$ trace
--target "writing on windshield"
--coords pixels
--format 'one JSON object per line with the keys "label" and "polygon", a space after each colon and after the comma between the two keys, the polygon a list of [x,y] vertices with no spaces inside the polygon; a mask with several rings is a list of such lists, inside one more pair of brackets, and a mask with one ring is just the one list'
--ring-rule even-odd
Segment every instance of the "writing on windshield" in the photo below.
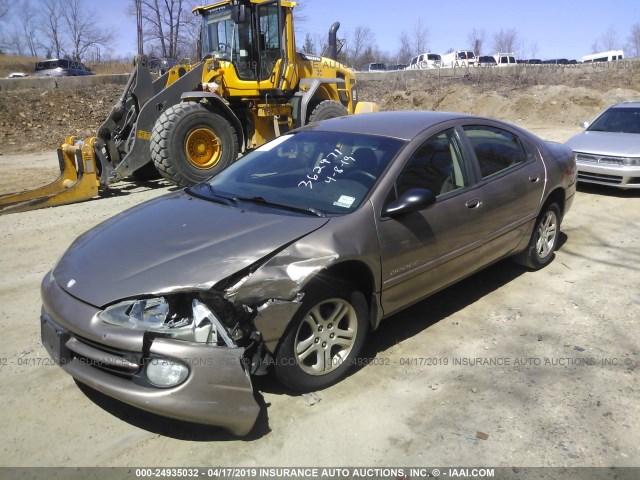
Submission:
{"label": "writing on windshield", "polygon": [[355,160],[353,157],[345,155],[336,147],[332,152],[322,158],[318,163],[318,165],[314,166],[311,173],[306,175],[306,180],[303,180],[298,183],[298,187],[303,187],[313,189],[314,182],[323,181],[327,183],[335,182],[344,171],[344,167],[355,164]]}

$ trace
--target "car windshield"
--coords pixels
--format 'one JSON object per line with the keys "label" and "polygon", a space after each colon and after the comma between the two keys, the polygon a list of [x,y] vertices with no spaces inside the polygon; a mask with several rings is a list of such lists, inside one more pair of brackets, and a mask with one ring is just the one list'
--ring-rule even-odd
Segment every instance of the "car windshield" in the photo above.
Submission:
{"label": "car windshield", "polygon": [[617,108],[611,108],[606,111],[594,121],[587,131],[613,132],[620,133],[631,133],[640,134],[640,108],[626,107],[619,107]]}
{"label": "car windshield", "polygon": [[394,138],[339,132],[307,130],[299,133],[283,135],[248,154],[203,184],[192,189],[195,194],[242,207],[250,203],[319,215],[348,213],[356,209],[364,200],[391,160],[400,150],[405,142]]}

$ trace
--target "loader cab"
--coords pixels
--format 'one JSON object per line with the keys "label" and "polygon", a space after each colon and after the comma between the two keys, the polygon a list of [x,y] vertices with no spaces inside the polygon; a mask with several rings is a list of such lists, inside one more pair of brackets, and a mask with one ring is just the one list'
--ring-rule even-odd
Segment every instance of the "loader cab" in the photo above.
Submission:
{"label": "loader cab", "polygon": [[228,2],[198,9],[202,17],[201,34],[201,47],[203,55],[212,59],[212,70],[221,70],[223,74],[223,83],[230,96],[251,96],[254,90],[259,96],[261,91],[286,90],[295,84],[294,73],[289,66],[294,63],[287,60],[293,57],[295,50],[290,2],[278,1],[251,1],[245,0]]}

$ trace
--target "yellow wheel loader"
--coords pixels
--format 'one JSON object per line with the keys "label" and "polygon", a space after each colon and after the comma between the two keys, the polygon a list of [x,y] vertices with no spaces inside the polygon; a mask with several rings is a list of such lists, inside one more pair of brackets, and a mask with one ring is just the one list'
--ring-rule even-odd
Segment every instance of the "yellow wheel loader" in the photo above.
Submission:
{"label": "yellow wheel loader", "polygon": [[138,56],[123,93],[95,137],[80,142],[71,136],[59,150],[62,177],[43,189],[0,197],[0,208],[3,213],[77,202],[91,198],[114,183],[128,177],[143,179],[158,174],[180,186],[189,186],[214,175],[238,157],[239,153],[255,148],[285,132],[308,123],[344,115],[377,110],[376,104],[358,101],[354,71],[337,62],[337,22],[330,28],[328,57],[296,53],[293,12],[296,2],[284,0],[226,0],[193,9],[201,18],[200,48],[204,59],[195,65],[177,65],[155,80],[147,56]]}

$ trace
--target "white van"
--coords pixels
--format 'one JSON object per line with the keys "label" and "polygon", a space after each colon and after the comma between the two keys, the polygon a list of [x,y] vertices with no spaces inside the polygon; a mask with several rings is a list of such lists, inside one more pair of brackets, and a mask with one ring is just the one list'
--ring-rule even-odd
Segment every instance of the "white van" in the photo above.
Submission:
{"label": "white van", "polygon": [[582,63],[605,62],[617,60],[623,60],[624,56],[623,50],[613,50],[609,51],[603,52],[587,55],[582,57]]}
{"label": "white van", "polygon": [[516,65],[517,63],[514,53],[498,53],[493,55],[496,61],[497,66],[500,67]]}
{"label": "white van", "polygon": [[442,67],[457,67],[474,66],[476,62],[476,58],[474,52],[469,50],[457,50],[452,52],[442,55],[441,59],[442,63]]}
{"label": "white van", "polygon": [[420,69],[439,68],[441,63],[441,55],[435,53],[431,53],[427,52],[417,56],[413,57],[410,62],[406,69],[412,70],[415,69]]}

